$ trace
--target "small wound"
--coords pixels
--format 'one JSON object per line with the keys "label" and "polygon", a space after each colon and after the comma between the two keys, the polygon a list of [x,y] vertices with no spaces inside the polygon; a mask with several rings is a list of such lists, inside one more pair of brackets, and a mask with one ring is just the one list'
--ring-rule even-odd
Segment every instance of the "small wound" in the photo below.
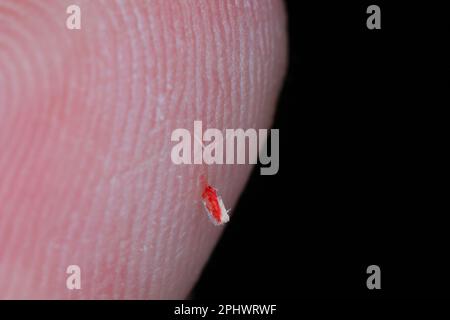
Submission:
{"label": "small wound", "polygon": [[229,221],[228,211],[230,211],[226,209],[220,196],[218,196],[216,189],[207,184],[202,194],[203,203],[208,214],[212,222],[216,225],[221,225]]}

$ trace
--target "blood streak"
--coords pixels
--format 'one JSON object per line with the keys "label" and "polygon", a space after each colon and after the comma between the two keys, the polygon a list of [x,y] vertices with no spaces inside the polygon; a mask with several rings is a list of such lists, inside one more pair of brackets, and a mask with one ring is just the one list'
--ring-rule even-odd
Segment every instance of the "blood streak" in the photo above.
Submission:
{"label": "blood streak", "polygon": [[206,186],[202,194],[203,203],[208,214],[212,220],[215,225],[221,225],[229,221],[228,210],[226,210],[221,197],[217,195],[217,190],[210,185],[206,185]]}

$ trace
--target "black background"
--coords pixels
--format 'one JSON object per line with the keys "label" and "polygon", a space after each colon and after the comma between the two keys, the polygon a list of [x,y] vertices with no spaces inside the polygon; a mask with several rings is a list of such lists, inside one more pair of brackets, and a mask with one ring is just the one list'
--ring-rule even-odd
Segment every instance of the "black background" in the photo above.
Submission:
{"label": "black background", "polygon": [[[448,225],[444,218],[449,211],[445,200],[448,196],[448,182],[442,165],[448,144],[443,143],[445,120],[443,113],[449,104],[444,94],[448,91],[448,59],[445,64],[439,58],[444,57],[443,45],[448,41],[448,26],[444,8],[432,2],[390,1],[319,1],[307,3],[293,0],[286,2],[289,19],[290,47],[290,66],[282,94],[274,127],[280,129],[280,172],[274,176],[262,176],[255,170],[242,196],[232,219],[192,294],[192,298],[220,299],[241,298],[271,299],[309,297],[448,297],[449,280],[448,247]],[[366,286],[366,268],[373,263],[381,268],[381,290],[368,290]],[[370,30],[366,28],[367,8],[371,3],[381,7],[381,30]]]}

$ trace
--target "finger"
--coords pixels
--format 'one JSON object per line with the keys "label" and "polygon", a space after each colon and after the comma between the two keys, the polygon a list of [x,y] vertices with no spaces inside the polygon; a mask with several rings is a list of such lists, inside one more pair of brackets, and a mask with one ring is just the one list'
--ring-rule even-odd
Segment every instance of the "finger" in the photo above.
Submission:
{"label": "finger", "polygon": [[[274,0],[234,1],[21,1],[6,0],[0,3],[0,298],[66,298],[149,299],[186,297],[199,275],[223,228],[212,226],[202,208],[198,178],[206,170],[210,182],[219,189],[227,207],[234,207],[252,166],[226,165],[175,165],[171,160],[171,133],[178,128],[192,129],[194,120],[202,120],[205,128],[269,128],[285,65],[285,20],[282,2]],[[68,30],[65,25],[66,8],[75,2],[82,10],[81,30]],[[81,271],[81,290],[69,290],[66,285],[68,265],[78,265]]]}

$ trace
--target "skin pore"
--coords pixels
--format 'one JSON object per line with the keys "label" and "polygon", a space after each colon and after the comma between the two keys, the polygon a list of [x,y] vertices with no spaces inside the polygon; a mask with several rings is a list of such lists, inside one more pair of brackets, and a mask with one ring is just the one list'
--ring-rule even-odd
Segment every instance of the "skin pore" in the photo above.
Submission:
{"label": "skin pore", "polygon": [[[171,132],[178,128],[191,128],[194,120],[201,120],[207,128],[270,128],[286,65],[286,19],[282,0],[147,0],[69,0],[24,1],[2,0],[0,4],[0,299],[174,299],[187,297],[224,228],[213,226],[202,208],[200,175],[206,171],[209,183],[217,188],[227,207],[234,207],[252,169],[250,165],[174,165],[171,160]],[[68,30],[65,25],[67,6],[77,4],[82,10],[82,30]],[[66,285],[68,265],[78,265],[81,270],[81,290],[68,290]]]}

